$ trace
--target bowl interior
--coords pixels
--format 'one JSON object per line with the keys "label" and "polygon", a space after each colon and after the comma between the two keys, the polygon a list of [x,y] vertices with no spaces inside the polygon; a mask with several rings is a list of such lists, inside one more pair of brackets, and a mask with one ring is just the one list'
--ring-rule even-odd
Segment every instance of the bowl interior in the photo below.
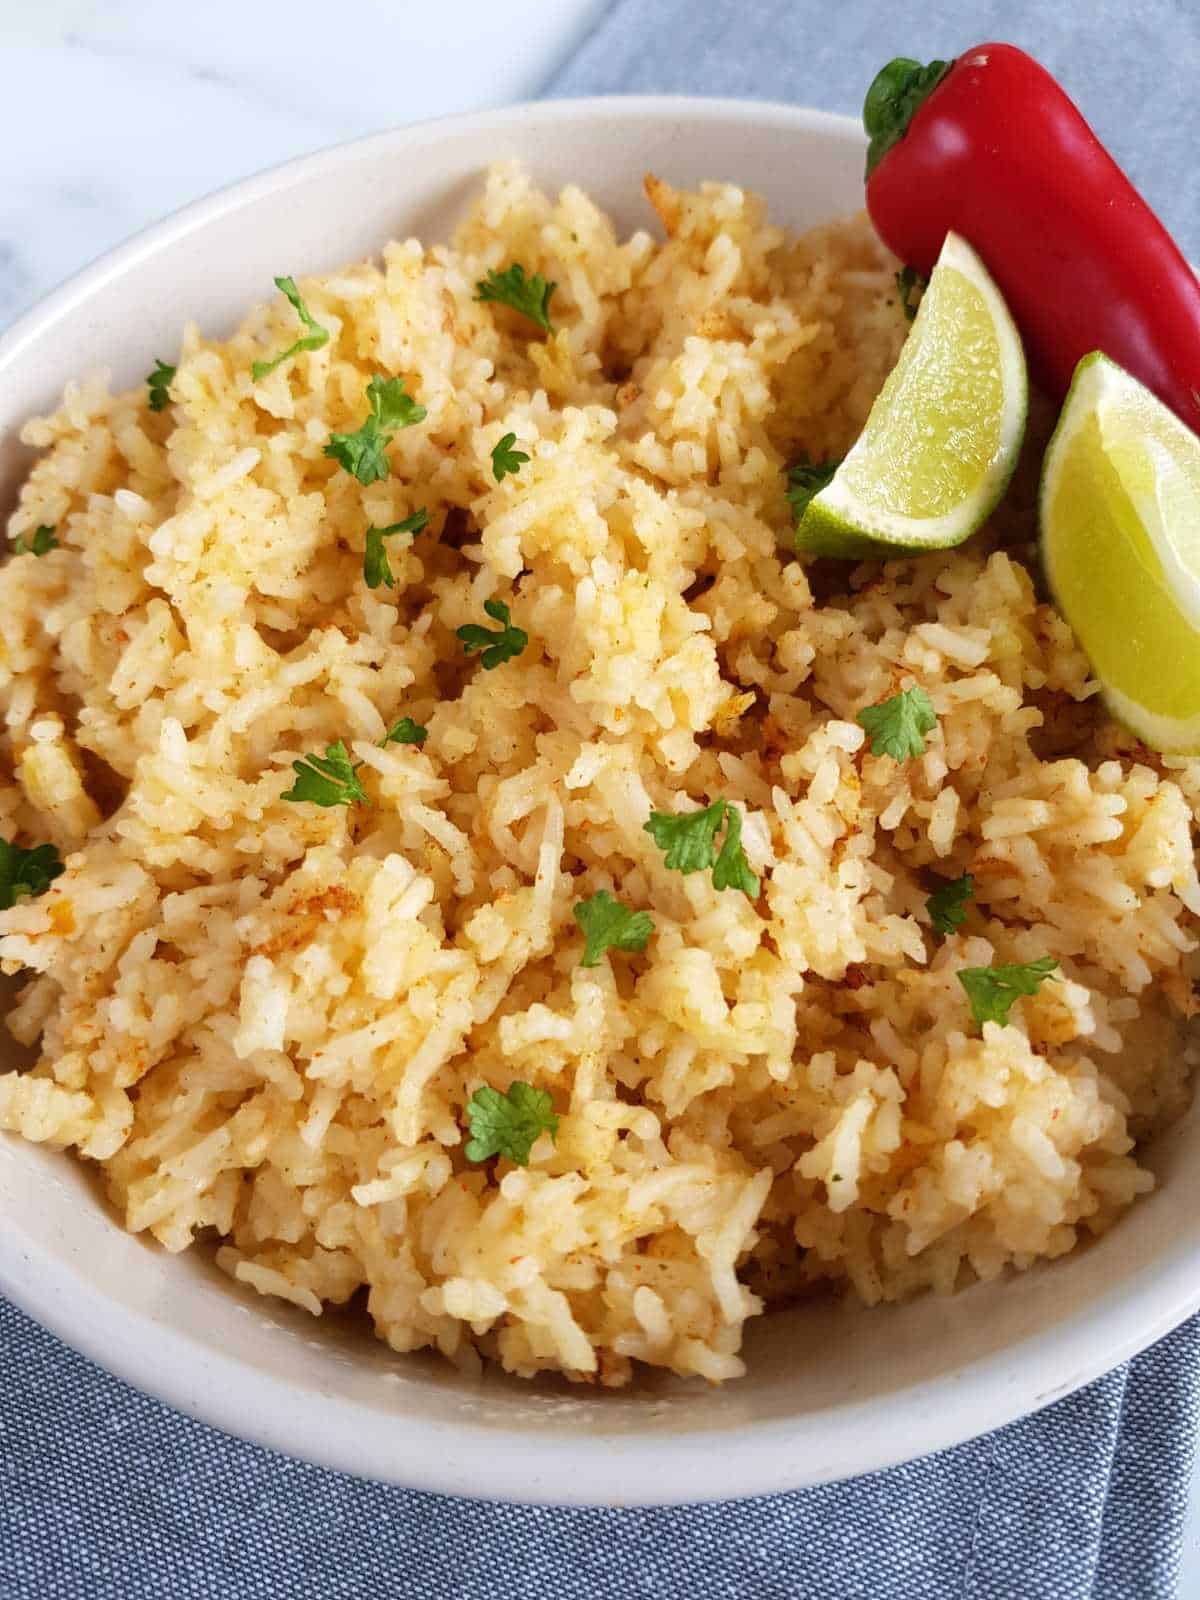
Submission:
{"label": "bowl interior", "polygon": [[[468,1380],[429,1356],[401,1357],[343,1323],[313,1318],[235,1288],[198,1252],[173,1258],[116,1227],[87,1174],[68,1158],[0,1137],[0,1288],[101,1364],[198,1417],[298,1456],[411,1486],[506,1498],[595,1504],[658,1503],[770,1491],[863,1472],[966,1438],[1064,1394],[1167,1331],[1200,1303],[1200,1123],[1190,1114],[1149,1154],[1162,1185],[1107,1237],[1056,1265],[958,1295],[869,1312],[820,1302],[758,1320],[747,1336],[748,1378],[720,1389],[658,1377],[624,1393],[520,1383],[497,1374]],[[280,273],[302,274],[375,251],[390,236],[446,237],[489,160],[520,158],[546,187],[579,183],[627,229],[654,224],[640,187],[648,169],[679,185],[724,178],[764,192],[776,220],[803,227],[861,207],[863,141],[850,121],[784,107],[657,99],[551,103],[402,130],[300,161],[189,208],[77,277],[0,339],[0,506],[8,509],[28,460],[15,432],[30,414],[51,407],[70,378],[107,366],[118,383],[133,383],[176,345],[185,318],[221,335]]]}

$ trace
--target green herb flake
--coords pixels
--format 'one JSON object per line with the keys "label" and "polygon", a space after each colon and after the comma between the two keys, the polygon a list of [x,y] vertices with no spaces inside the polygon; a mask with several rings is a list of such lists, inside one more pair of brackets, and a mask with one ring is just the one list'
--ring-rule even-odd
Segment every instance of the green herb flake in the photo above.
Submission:
{"label": "green herb flake", "polygon": [[516,475],[522,466],[530,460],[530,455],[513,448],[516,441],[516,434],[511,432],[503,436],[491,452],[493,473],[496,483],[502,482],[506,475]]}
{"label": "green herb flake", "polygon": [[520,1166],[527,1166],[533,1144],[543,1132],[549,1132],[553,1140],[557,1132],[559,1118],[554,1114],[551,1094],[518,1080],[503,1094],[486,1084],[474,1092],[466,1107],[469,1136],[464,1155],[472,1162],[482,1162],[495,1155],[503,1156]]}
{"label": "green herb flake", "polygon": [[502,271],[489,270],[485,279],[478,282],[476,299],[481,302],[492,302],[505,305],[531,320],[548,333],[553,331],[549,316],[549,304],[557,286],[536,272],[527,278],[521,264],[514,264]]}
{"label": "green herb flake", "polygon": [[28,542],[22,534],[13,541],[12,554],[31,554],[36,557],[41,557],[47,554],[50,550],[58,548],[59,544],[54,526],[40,524]]}
{"label": "green herb flake", "polygon": [[369,526],[367,530],[363,566],[364,580],[369,588],[375,589],[383,585],[389,588],[395,588],[395,579],[390,567],[384,540],[397,535],[414,536],[428,525],[429,515],[424,507],[402,521],[385,527]]}
{"label": "green herb flake", "polygon": [[492,630],[477,624],[467,624],[457,629],[456,634],[468,655],[480,651],[482,668],[489,671],[520,655],[528,644],[528,633],[510,623],[510,608],[502,602],[493,599],[484,602],[484,609],[487,615],[501,624],[500,630]]}
{"label": "green herb flake", "polygon": [[[665,866],[686,875],[696,871],[712,869],[714,889],[736,888],[755,899],[759,892],[759,880],[751,870],[741,845],[742,819],[739,809],[722,798],[702,810],[677,814],[651,813],[643,828],[665,854]],[[715,841],[722,824],[726,824],[726,832],[719,853]]]}
{"label": "green herb flake", "polygon": [[907,321],[911,322],[915,319],[919,305],[919,296],[928,285],[928,279],[911,266],[905,266],[894,275],[901,307]]}
{"label": "green herb flake", "polygon": [[713,887],[718,891],[730,888],[739,890],[752,899],[758,897],[760,886],[759,879],[752,871],[741,845],[742,817],[738,807],[726,803],[726,833],[712,870]]}
{"label": "green herb flake", "polygon": [[330,336],[328,330],[316,322],[300,294],[293,278],[285,276],[274,278],[275,284],[294,308],[303,325],[309,330],[308,334],[299,338],[290,346],[271,360],[254,362],[251,369],[255,383],[268,375],[283,363],[299,353],[319,349],[327,343]]}
{"label": "green herb flake", "polygon": [[937,719],[926,691],[921,686],[914,686],[858,713],[856,720],[870,736],[872,755],[887,755],[899,762],[925,753],[925,736],[935,728]]}
{"label": "green herb flake", "polygon": [[381,747],[391,744],[422,746],[428,737],[428,729],[416,723],[412,718],[406,716],[401,718],[389,729],[381,743]]}
{"label": "green herb flake", "polygon": [[177,373],[177,367],[165,363],[156,358],[155,366],[146,379],[148,390],[148,403],[151,411],[160,412],[165,409],[170,399],[169,388]]}
{"label": "green herb flake", "polygon": [[1007,1024],[1011,1007],[1018,997],[1034,995],[1042,983],[1057,971],[1059,964],[1054,958],[1044,957],[1030,963],[961,969],[956,975],[968,998],[974,1020],[981,1026],[987,1022]]}
{"label": "green herb flake", "polygon": [[325,757],[314,755],[292,763],[296,777],[293,787],[282,794],[281,799],[298,802],[311,802],[323,807],[370,802],[357,774],[358,766],[352,763],[344,742],[339,741],[326,747]]}
{"label": "green herb flake", "polygon": [[653,917],[645,911],[633,912],[603,889],[574,905],[574,917],[585,937],[585,948],[581,963],[585,967],[593,967],[599,964],[605,951],[610,948],[627,951],[643,951],[654,929]]}
{"label": "green herb flake", "polygon": [[830,483],[841,463],[835,459],[817,463],[802,454],[787,472],[788,488],[785,495],[792,508],[794,526],[798,526],[810,501]]}
{"label": "green herb flake", "polygon": [[715,839],[724,819],[726,801],[718,800],[705,809],[679,814],[651,812],[644,829],[665,854],[665,866],[686,875],[697,871],[711,869],[716,859]]}
{"label": "green herb flake", "polygon": [[926,899],[926,907],[933,929],[945,938],[951,935],[965,922],[967,903],[974,897],[975,887],[972,875],[965,874],[957,879],[945,882]]}
{"label": "green herb flake", "polygon": [[395,432],[423,421],[428,413],[408,395],[401,379],[376,375],[366,387],[370,413],[359,429],[350,433],[333,433],[324,451],[325,455],[334,459],[365,486],[387,478],[391,470],[386,450]]}
{"label": "green herb flake", "polygon": [[0,839],[0,910],[10,909],[21,899],[40,896],[65,870],[56,847],[50,844],[43,844],[27,850]]}

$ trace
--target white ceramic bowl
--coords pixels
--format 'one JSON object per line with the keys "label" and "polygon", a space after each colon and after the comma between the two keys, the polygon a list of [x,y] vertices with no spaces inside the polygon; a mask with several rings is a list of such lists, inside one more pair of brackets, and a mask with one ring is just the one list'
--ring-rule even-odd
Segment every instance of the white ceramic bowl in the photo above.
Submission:
{"label": "white ceramic bowl", "polygon": [[[718,1390],[661,1378],[622,1394],[522,1383],[494,1374],[469,1382],[427,1356],[398,1358],[376,1342],[235,1288],[197,1252],[174,1258],[119,1230],[72,1159],[0,1138],[0,1289],[43,1323],[107,1368],[194,1416],[297,1457],[414,1487],[498,1498],[581,1504],[642,1504],[743,1496],[863,1473],[952,1444],[1049,1403],[1156,1340],[1200,1305],[1200,1122],[1189,1116],[1151,1154],[1162,1185],[1103,1240],[1062,1262],[956,1296],[870,1312],[820,1303],[759,1320],[747,1337],[748,1378]],[[651,223],[640,189],[646,169],[682,185],[717,176],[766,192],[775,218],[802,227],[861,206],[863,138],[850,120],[777,105],[660,98],[547,103],[402,129],[295,162],[190,207],[79,274],[0,339],[0,504],[7,505],[28,462],[14,435],[27,415],[50,407],[70,377],[107,365],[119,383],[139,382],[157,355],[170,356],[187,317],[220,334],[269,289],[272,275],[330,268],[408,233],[444,238],[490,159],[518,156],[549,186],[579,182],[627,228]]]}

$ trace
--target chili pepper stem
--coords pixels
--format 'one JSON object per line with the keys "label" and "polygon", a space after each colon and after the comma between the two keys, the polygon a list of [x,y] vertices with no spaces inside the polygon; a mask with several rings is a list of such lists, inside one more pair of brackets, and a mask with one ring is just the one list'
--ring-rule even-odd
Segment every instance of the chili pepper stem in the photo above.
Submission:
{"label": "chili pepper stem", "polygon": [[923,64],[910,58],[893,58],[880,70],[868,89],[863,108],[864,126],[870,138],[866,168],[868,178],[882,157],[904,136],[916,111],[953,65],[953,61],[936,60]]}

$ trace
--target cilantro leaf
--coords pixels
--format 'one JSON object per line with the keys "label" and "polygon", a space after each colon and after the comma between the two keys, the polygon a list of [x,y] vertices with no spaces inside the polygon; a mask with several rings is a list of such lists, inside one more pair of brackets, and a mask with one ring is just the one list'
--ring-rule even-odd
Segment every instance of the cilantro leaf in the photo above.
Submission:
{"label": "cilantro leaf", "polygon": [[527,1166],[533,1145],[542,1132],[547,1131],[555,1138],[559,1119],[554,1113],[550,1093],[517,1080],[504,1095],[486,1084],[474,1092],[465,1109],[470,1136],[465,1148],[465,1155],[471,1162],[481,1162],[494,1155],[504,1156],[518,1165]]}
{"label": "cilantro leaf", "polygon": [[553,331],[549,316],[549,304],[557,285],[553,282],[548,283],[542,275],[535,273],[526,279],[524,268],[515,263],[503,271],[489,270],[485,279],[477,282],[477,301],[501,303],[533,321],[548,333]]}
{"label": "cilantro leaf", "polygon": [[381,742],[381,746],[396,744],[422,746],[428,736],[428,729],[406,716],[401,718],[390,728]]}
{"label": "cilantro leaf", "polygon": [[56,846],[45,844],[26,850],[0,838],[0,910],[8,910],[21,898],[40,896],[65,870]]}
{"label": "cilantro leaf", "polygon": [[955,880],[947,880],[926,899],[926,907],[934,930],[946,938],[954,933],[965,921],[967,902],[974,897],[974,880],[971,874],[965,874]]}
{"label": "cilantro leaf", "polygon": [[396,587],[384,543],[385,538],[400,534],[412,536],[424,529],[430,520],[426,508],[422,508],[403,521],[384,527],[369,526],[367,530],[363,566],[364,579],[369,588],[376,589],[382,584],[389,588]]}
{"label": "cilantro leaf", "polygon": [[794,525],[798,525],[810,501],[830,483],[841,463],[836,460],[814,463],[803,453],[787,471],[788,488],[785,495],[792,508]]}
{"label": "cilantro leaf", "polygon": [[925,736],[935,728],[937,719],[926,691],[921,686],[914,686],[858,713],[856,719],[870,736],[872,755],[887,755],[898,761],[920,756],[925,752]]}
{"label": "cilantro leaf", "polygon": [[357,775],[358,767],[352,763],[344,743],[339,741],[327,746],[325,757],[314,755],[292,763],[296,777],[293,787],[282,794],[281,799],[292,801],[308,801],[323,807],[352,804],[358,802],[371,803]]}
{"label": "cilantro leaf", "polygon": [[665,854],[665,867],[686,874],[712,868],[716,858],[715,838],[724,819],[726,801],[718,800],[703,810],[676,814],[651,812],[643,828]]}
{"label": "cilantro leaf", "polygon": [[493,599],[484,602],[484,612],[502,625],[498,632],[476,624],[468,624],[456,629],[456,635],[463,644],[465,653],[470,654],[481,650],[481,664],[485,670],[491,670],[521,654],[528,644],[528,634],[523,630],[510,624],[510,608],[505,604]]}
{"label": "cilantro leaf", "polygon": [[366,388],[370,413],[359,429],[350,433],[333,433],[324,450],[325,455],[336,460],[362,484],[367,485],[388,477],[390,470],[386,449],[396,431],[423,421],[428,413],[408,395],[402,379],[386,379],[376,374]]}
{"label": "cilantro leaf", "polygon": [[17,537],[13,542],[12,553],[17,554],[29,553],[37,557],[43,556],[51,550],[59,547],[54,526],[38,525],[30,541],[26,541],[23,535]]}
{"label": "cilantro leaf", "polygon": [[645,911],[633,912],[603,889],[575,905],[573,915],[585,937],[585,949],[581,965],[588,968],[598,965],[605,950],[612,948],[628,951],[642,951],[654,929],[653,917]]}
{"label": "cilantro leaf", "polygon": [[914,293],[925,289],[928,284],[928,279],[911,266],[905,266],[894,275],[901,307],[907,320],[911,323],[915,318],[920,301],[913,299]]}
{"label": "cilantro leaf", "polygon": [[516,441],[516,434],[511,432],[503,436],[491,452],[492,465],[495,481],[500,483],[506,475],[517,475],[521,466],[530,460],[529,455],[513,448]]}
{"label": "cilantro leaf", "polygon": [[426,410],[407,394],[403,380],[398,378],[384,378],[376,374],[366,388],[372,414],[383,429],[391,433],[423,421],[427,414]]}
{"label": "cilantro leaf", "polygon": [[713,866],[712,879],[714,890],[732,888],[740,890],[753,900],[758,896],[760,886],[758,877],[752,871],[741,845],[742,817],[738,807],[726,803],[726,834],[719,853]]}
{"label": "cilantro leaf", "polygon": [[1008,1023],[1011,1006],[1018,997],[1034,995],[1043,981],[1054,974],[1059,966],[1058,961],[1048,956],[1029,963],[962,969],[956,974],[969,1000],[974,1019],[980,1026],[989,1021],[1004,1025]]}
{"label": "cilantro leaf", "polygon": [[[644,829],[665,853],[665,867],[686,874],[711,868],[715,889],[737,888],[753,899],[759,893],[759,879],[750,869],[741,846],[742,817],[738,808],[720,798],[703,810],[677,814],[651,812]],[[725,822],[726,833],[719,854],[715,846],[716,835]]]}
{"label": "cilantro leaf", "polygon": [[315,321],[300,294],[294,280],[289,276],[274,278],[275,284],[295,309],[302,323],[309,331],[277,356],[267,361],[255,361],[251,368],[253,380],[257,382],[274,370],[285,361],[302,352],[319,349],[329,341],[329,331]]}
{"label": "cilantro leaf", "polygon": [[382,434],[375,419],[370,416],[358,431],[351,433],[333,433],[324,451],[325,455],[335,459],[364,486],[388,478],[390,470],[385,448],[390,438]]}
{"label": "cilantro leaf", "polygon": [[165,363],[156,358],[155,366],[147,378],[149,408],[154,412],[162,412],[170,401],[169,386],[177,372],[177,367]]}

